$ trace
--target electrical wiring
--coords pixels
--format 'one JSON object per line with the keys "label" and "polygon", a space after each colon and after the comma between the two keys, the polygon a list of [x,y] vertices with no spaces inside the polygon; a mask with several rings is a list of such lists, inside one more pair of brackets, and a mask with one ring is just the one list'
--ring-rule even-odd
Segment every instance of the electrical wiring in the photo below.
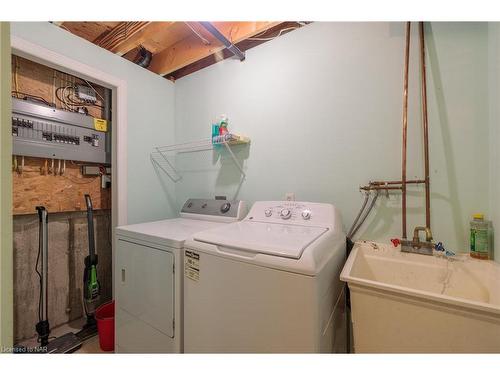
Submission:
{"label": "electrical wiring", "polygon": [[[77,98],[75,93],[77,82],[76,77],[54,70],[53,77],[52,102],[40,96],[27,93],[27,92],[20,91],[18,79],[19,63],[17,55],[13,55],[12,62],[13,60],[13,77],[12,81],[14,90],[11,90],[11,95],[18,99],[33,99],[51,107],[57,107],[56,102],[56,98],[59,102],[62,109],[74,112],[78,112],[78,107],[94,107],[102,109],[106,107],[100,104],[81,101]],[[85,82],[87,86],[91,88],[100,98],[103,102],[106,99],[99,93],[91,83],[84,79],[80,80]],[[61,85],[62,86],[56,87],[58,78]]]}
{"label": "electrical wiring", "polygon": [[[63,91],[66,86],[63,87],[58,87],[56,90],[56,96],[58,100],[59,100],[61,104],[64,109],[68,109],[68,105],[67,104],[63,98],[64,96],[64,91],[61,97],[59,94],[62,89]],[[71,108],[70,110],[72,110]]]}
{"label": "electrical wiring", "polygon": [[[269,41],[274,39],[282,35],[284,32],[294,30],[299,28],[301,26],[296,26],[298,27],[292,27],[281,29],[278,34],[272,37],[262,38],[257,37],[259,36],[249,38],[246,40],[261,41]],[[262,33],[258,35],[262,35],[264,33]]]}
{"label": "electrical wiring", "polygon": [[24,96],[25,97],[21,99],[31,98],[35,99],[38,101],[40,101],[49,106],[55,106],[55,104],[53,103],[48,102],[47,100],[40,96],[27,93],[15,90],[13,90],[12,92],[11,90],[11,94],[15,94],[17,99],[19,99],[19,94]]}
{"label": "electrical wiring", "polygon": [[105,100],[100,94],[87,80],[83,79],[94,92],[104,101]]}
{"label": "electrical wiring", "polygon": [[[77,105],[73,104],[70,105],[65,97],[65,93],[66,89],[70,86],[63,86],[65,87],[60,87],[56,89],[56,95],[57,99],[61,102],[62,107],[67,110],[74,112],[77,112],[78,110],[71,107],[75,107]],[[59,95],[59,94],[62,89],[62,95]]]}
{"label": "electrical wiring", "polygon": [[66,90],[70,87],[72,86],[65,86],[62,91],[62,95],[63,101],[66,106],[66,107],[71,108],[71,105],[67,102],[66,95]]}
{"label": "electrical wiring", "polygon": [[187,22],[184,22],[199,39],[206,45],[209,45],[212,44],[197,31]]}
{"label": "electrical wiring", "polygon": [[[94,107],[103,108],[105,107],[97,104],[81,102],[70,96],[74,96],[74,92],[70,92],[75,88],[72,86],[66,86],[57,88],[55,93],[58,100],[61,102],[65,109],[75,112],[79,111],[71,107]],[[60,93],[62,89],[62,94]]]}
{"label": "electrical wiring", "polygon": [[[76,77],[68,75],[62,72],[54,71],[56,77],[58,72],[60,80],[66,82],[66,85],[62,85],[56,89],[55,95],[57,96],[58,91],[63,90],[62,97],[58,96],[58,98],[61,103],[65,108],[69,108],[68,98],[70,94],[66,95],[66,90],[73,90],[73,96],[77,84]],[[88,103],[79,101],[72,99],[73,103],[71,103],[79,106],[83,106],[87,107],[92,106],[100,108],[104,108],[105,107],[96,103]],[[102,96],[86,79],[80,79],[83,81],[104,101],[105,100]]]}
{"label": "electrical wiring", "polygon": [[56,90],[55,94],[60,103],[63,108],[64,109],[75,112],[75,110],[69,107],[65,101],[59,94],[60,90],[62,90],[66,87],[58,87]]}
{"label": "electrical wiring", "polygon": [[55,103],[55,97],[56,81],[56,72],[54,69],[53,74],[52,91],[52,102]]}
{"label": "electrical wiring", "polygon": [[[79,100],[79,99],[75,97],[75,93],[74,92],[70,92],[66,95],[65,99],[69,101],[72,104],[79,106],[84,106],[89,107],[89,106],[93,107],[104,108],[104,106],[96,104],[97,103],[88,103],[80,101]],[[72,88],[73,90],[75,89],[73,88]],[[73,98],[71,97],[72,95],[73,97]]]}
{"label": "electrical wiring", "polygon": [[18,98],[17,93],[18,91],[19,93],[18,84],[18,63],[17,56],[15,55],[13,55],[14,69],[14,86],[16,94],[16,98]]}

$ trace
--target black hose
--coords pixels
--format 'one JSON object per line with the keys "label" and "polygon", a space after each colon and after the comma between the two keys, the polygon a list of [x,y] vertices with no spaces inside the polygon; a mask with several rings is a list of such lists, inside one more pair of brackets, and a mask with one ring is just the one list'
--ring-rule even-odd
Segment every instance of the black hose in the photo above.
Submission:
{"label": "black hose", "polygon": [[38,269],[38,266],[41,253],[42,242],[41,238],[41,234],[39,232],[39,244],[37,258],[35,268],[35,270],[39,277],[39,288],[40,290],[39,295],[38,312],[38,316],[40,322],[42,320],[41,311],[42,290],[42,276]]}

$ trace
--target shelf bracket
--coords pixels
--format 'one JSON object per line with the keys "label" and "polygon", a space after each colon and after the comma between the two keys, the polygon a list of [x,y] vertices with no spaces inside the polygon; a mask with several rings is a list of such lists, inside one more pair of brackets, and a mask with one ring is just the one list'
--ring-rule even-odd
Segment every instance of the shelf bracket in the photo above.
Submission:
{"label": "shelf bracket", "polygon": [[242,167],[238,161],[234,153],[231,149],[227,142],[223,142],[224,145],[227,150],[230,154],[232,158],[235,165],[236,165],[240,172],[243,176],[243,178],[246,178],[246,175]]}

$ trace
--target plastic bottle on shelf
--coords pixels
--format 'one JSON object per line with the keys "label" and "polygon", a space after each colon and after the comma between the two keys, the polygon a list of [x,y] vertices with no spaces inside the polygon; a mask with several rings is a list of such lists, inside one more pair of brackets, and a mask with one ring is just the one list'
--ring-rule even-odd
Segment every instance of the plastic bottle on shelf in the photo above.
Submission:
{"label": "plastic bottle on shelf", "polygon": [[224,114],[223,113],[220,117],[219,126],[219,135],[224,135],[228,133],[228,128],[227,130],[228,124],[228,117]]}
{"label": "plastic bottle on shelf", "polygon": [[484,214],[474,214],[473,219],[470,223],[470,256],[479,259],[492,259],[492,238],[493,234],[491,222],[487,220],[484,220]]}
{"label": "plastic bottle on shelf", "polygon": [[217,138],[219,135],[219,124],[217,120],[214,120],[212,123],[212,143],[216,143]]}

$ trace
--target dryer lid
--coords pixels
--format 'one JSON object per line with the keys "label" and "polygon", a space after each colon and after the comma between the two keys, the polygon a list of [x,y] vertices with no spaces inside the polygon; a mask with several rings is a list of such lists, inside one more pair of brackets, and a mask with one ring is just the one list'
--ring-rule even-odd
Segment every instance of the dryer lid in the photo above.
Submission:
{"label": "dryer lid", "polygon": [[137,241],[146,241],[161,245],[177,248],[182,248],[185,240],[191,237],[194,233],[227,224],[224,223],[182,218],[176,218],[174,219],[169,219],[152,222],[142,223],[123,226],[116,228],[116,234],[121,237],[125,237]]}
{"label": "dryer lid", "polygon": [[215,245],[242,250],[255,253],[259,253],[295,259],[299,259],[306,248],[314,241],[327,231],[327,228],[257,222],[245,221],[233,223],[222,227],[207,230],[194,235],[194,240]]}

